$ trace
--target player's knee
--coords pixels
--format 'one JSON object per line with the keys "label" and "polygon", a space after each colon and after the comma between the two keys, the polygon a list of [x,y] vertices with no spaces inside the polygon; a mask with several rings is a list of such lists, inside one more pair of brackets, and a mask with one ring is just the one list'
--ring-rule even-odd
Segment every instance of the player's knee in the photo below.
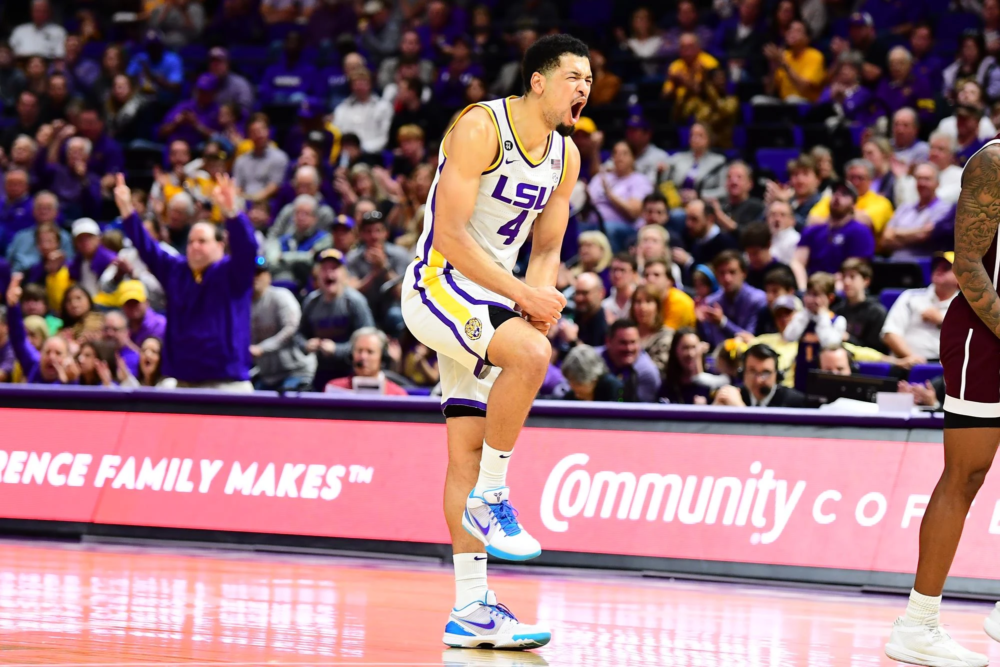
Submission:
{"label": "player's knee", "polygon": [[974,499],[983,484],[990,469],[990,464],[977,467],[972,469],[952,470],[946,469],[946,476],[949,486],[960,493],[970,502]]}
{"label": "player's knee", "polygon": [[544,376],[551,360],[551,345],[548,339],[539,333],[538,335],[528,337],[518,352],[518,356],[522,363],[524,370]]}

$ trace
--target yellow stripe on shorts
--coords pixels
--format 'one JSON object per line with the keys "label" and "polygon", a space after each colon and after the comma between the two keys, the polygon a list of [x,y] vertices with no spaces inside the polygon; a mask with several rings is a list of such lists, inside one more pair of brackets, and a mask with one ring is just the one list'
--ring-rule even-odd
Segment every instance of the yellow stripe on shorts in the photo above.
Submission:
{"label": "yellow stripe on shorts", "polygon": [[451,293],[447,291],[443,283],[441,274],[425,266],[421,271],[424,286],[436,304],[463,326],[471,319],[472,315],[466,306],[455,298]]}

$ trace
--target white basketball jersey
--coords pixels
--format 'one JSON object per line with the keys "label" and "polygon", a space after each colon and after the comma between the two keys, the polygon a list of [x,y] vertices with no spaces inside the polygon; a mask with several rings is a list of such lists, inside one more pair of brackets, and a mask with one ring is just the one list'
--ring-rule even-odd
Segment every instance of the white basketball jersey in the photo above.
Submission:
{"label": "white basketball jersey", "polygon": [[[534,221],[564,177],[566,160],[566,139],[554,131],[550,134],[546,151],[539,161],[533,162],[527,154],[512,125],[509,102],[513,97],[472,105],[463,111],[462,116],[476,106],[487,109],[494,123],[499,141],[499,154],[497,159],[482,175],[474,211],[467,227],[471,237],[501,266],[512,273],[521,248],[528,236]],[[439,178],[447,162],[443,139],[439,154],[439,167],[428,196],[428,204],[425,209],[424,229],[417,246],[417,256],[431,267],[448,268],[444,259],[433,247],[434,228]],[[452,145],[452,151],[461,150],[461,146]]]}

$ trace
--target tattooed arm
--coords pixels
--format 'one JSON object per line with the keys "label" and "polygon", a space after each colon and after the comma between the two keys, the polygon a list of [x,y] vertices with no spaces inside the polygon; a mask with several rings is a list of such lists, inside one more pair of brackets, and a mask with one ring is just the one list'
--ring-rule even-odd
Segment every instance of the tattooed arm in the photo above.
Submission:
{"label": "tattooed arm", "polygon": [[957,207],[955,223],[955,262],[953,268],[962,291],[970,305],[986,326],[1000,338],[1000,299],[982,260],[996,236],[1000,217],[1000,145],[993,145],[979,152],[967,163],[962,179],[962,191]]}

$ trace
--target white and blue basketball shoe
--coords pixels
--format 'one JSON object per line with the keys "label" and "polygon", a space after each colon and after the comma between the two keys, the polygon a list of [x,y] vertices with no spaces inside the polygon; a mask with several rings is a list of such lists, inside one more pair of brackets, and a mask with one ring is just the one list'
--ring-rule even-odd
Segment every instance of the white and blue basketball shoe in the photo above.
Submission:
{"label": "white and blue basketball shoe", "polygon": [[442,642],[453,648],[531,649],[546,645],[551,639],[551,632],[540,625],[521,624],[506,606],[498,604],[495,592],[491,590],[486,593],[484,600],[471,603],[461,609],[452,609]]}
{"label": "white and blue basketball shoe", "polygon": [[539,542],[529,535],[518,523],[516,510],[509,504],[509,486],[486,490],[481,496],[476,494],[475,489],[470,493],[462,520],[463,527],[485,545],[487,553],[501,559],[516,561],[522,561],[534,558],[542,554]]}

